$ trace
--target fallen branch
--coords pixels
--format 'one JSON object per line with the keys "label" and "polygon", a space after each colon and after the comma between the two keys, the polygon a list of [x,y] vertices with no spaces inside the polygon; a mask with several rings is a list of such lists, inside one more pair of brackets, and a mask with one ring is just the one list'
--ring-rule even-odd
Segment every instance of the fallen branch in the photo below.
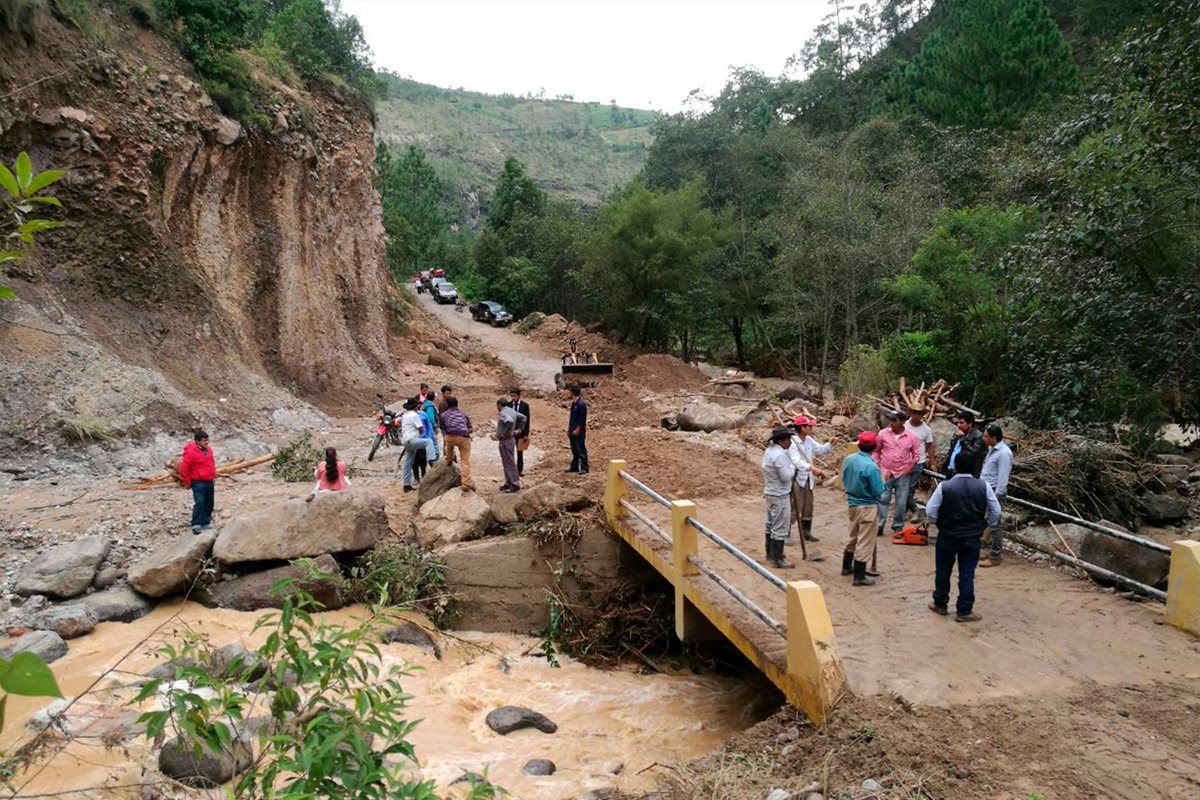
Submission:
{"label": "fallen branch", "polygon": [[[247,460],[242,460],[217,467],[215,472],[219,476],[228,476],[246,470],[274,459],[276,454],[272,453]],[[143,478],[139,483],[124,487],[129,490],[142,490],[164,485],[172,481],[182,485],[182,481],[177,470],[177,466],[173,466],[165,474],[149,478]]]}

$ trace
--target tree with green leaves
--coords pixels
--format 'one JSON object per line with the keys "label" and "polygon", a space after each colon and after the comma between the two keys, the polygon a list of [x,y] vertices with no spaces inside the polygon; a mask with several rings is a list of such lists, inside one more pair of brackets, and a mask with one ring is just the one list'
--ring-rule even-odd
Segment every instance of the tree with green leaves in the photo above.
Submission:
{"label": "tree with green leaves", "polygon": [[978,128],[1014,128],[1029,111],[1048,105],[1054,98],[1077,90],[1077,71],[1060,29],[1042,0],[949,0],[949,13],[908,64],[896,69],[893,90],[900,105],[939,123]]}
{"label": "tree with green leaves", "polygon": [[453,217],[443,201],[447,189],[419,147],[410,144],[398,157],[386,143],[379,142],[376,153],[376,183],[382,205],[388,263],[394,279],[399,284],[407,283],[414,272],[436,266],[434,256],[441,251],[439,241],[449,230]]}
{"label": "tree with green leaves", "polygon": [[538,216],[545,210],[546,194],[527,173],[524,164],[516,157],[507,157],[488,206],[488,226],[494,230],[501,230],[508,226],[518,214]]}

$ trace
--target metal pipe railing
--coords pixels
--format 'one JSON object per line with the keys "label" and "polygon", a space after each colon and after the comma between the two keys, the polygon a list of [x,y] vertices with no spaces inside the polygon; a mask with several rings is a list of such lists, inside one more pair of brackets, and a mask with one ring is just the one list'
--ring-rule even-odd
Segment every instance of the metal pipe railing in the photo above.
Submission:
{"label": "metal pipe railing", "polygon": [[[1169,547],[1158,542],[1104,526],[1079,517],[1020,498],[1008,494],[1006,501],[1029,509],[1064,522],[1072,523],[1114,538],[1142,546],[1169,555],[1171,551]],[[922,472],[939,480],[945,480],[946,476],[926,468]]]}
{"label": "metal pipe railing", "polygon": [[694,565],[705,575],[715,582],[758,618],[778,634],[786,638],[787,634],[786,627],[773,618],[762,608],[695,556],[688,555],[688,561]]}
{"label": "metal pipe railing", "polygon": [[780,590],[786,591],[786,583],[733,545],[697,520],[693,517],[687,517],[687,522],[699,532],[729,553]]}
{"label": "metal pipe railing", "polygon": [[1005,532],[1006,537],[1025,546],[1051,556],[1059,560],[1100,577],[1123,585],[1166,603],[1167,593],[1127,577],[1066,554],[1061,553],[1014,532]]}
{"label": "metal pipe railing", "polygon": [[623,479],[650,497],[662,506],[669,508],[671,503],[664,497],[633,477],[627,472],[622,470],[618,473]]}
{"label": "metal pipe railing", "polygon": [[668,544],[672,544],[672,538],[658,525],[637,509],[630,503],[626,499],[622,498],[619,502],[624,509],[658,535]]}

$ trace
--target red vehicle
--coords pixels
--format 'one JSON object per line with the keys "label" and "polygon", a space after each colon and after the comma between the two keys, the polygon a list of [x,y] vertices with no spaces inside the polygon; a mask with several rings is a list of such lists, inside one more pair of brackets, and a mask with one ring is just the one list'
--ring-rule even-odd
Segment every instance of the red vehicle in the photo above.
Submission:
{"label": "red vehicle", "polygon": [[433,277],[444,277],[445,273],[444,269],[438,268],[433,271]]}
{"label": "red vehicle", "polygon": [[368,461],[372,461],[380,444],[400,446],[400,416],[393,411],[386,408],[382,401],[382,395],[377,395],[375,419],[377,423],[377,429],[367,459]]}

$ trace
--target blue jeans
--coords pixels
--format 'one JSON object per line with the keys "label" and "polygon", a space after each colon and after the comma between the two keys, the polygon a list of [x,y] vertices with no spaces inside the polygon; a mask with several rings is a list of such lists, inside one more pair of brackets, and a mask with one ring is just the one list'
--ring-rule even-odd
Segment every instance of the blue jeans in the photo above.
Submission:
{"label": "blue jeans", "polygon": [[402,461],[402,477],[404,486],[411,486],[413,478],[413,464],[415,456],[418,450],[425,450],[427,458],[432,451],[431,447],[432,443],[431,439],[417,437],[410,440],[403,445],[404,453]]}
{"label": "blue jeans", "polygon": [[194,503],[191,518],[191,524],[192,528],[207,526],[211,524],[214,501],[214,481],[192,480],[191,485]]}
{"label": "blue jeans", "polygon": [[975,572],[980,558],[982,543],[981,536],[954,536],[938,535],[935,545],[935,588],[932,596],[934,604],[941,608],[947,608],[949,601],[950,577],[956,561],[958,565],[958,595],[956,605],[957,615],[964,616],[972,612],[975,599],[974,586]]}
{"label": "blue jeans", "polygon": [[568,435],[572,456],[570,469],[574,471],[589,472],[589,464],[588,455],[586,447],[586,431],[576,435],[568,433]]}
{"label": "blue jeans", "polygon": [[883,499],[879,504],[878,526],[881,530],[886,522],[889,506],[894,497],[894,508],[892,524],[892,531],[900,531],[905,526],[905,513],[913,475],[910,473],[902,476],[890,476],[884,483],[886,492]]}

